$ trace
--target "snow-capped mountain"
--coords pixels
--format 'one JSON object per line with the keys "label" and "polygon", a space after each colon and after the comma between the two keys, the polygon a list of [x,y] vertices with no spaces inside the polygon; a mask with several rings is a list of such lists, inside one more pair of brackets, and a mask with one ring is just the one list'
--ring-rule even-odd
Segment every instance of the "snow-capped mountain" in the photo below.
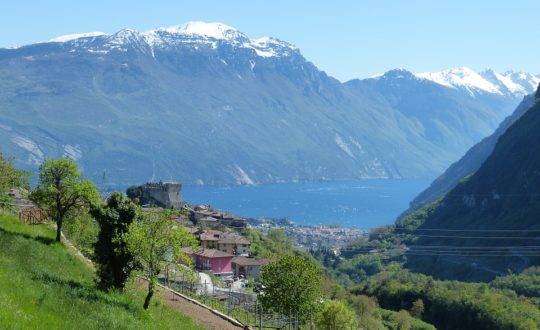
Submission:
{"label": "snow-capped mountain", "polygon": [[[499,94],[499,85],[471,72],[434,75],[437,83],[404,70],[394,70],[377,78],[342,83],[326,74],[304,58],[298,48],[286,42],[268,37],[253,39],[236,29],[221,23],[190,22],[182,25],[143,32],[127,29],[111,34],[96,32],[57,37],[46,42],[0,51],[0,152],[16,156],[20,166],[33,170],[44,158],[66,156],[77,160],[89,177],[100,180],[106,170],[110,185],[126,185],[150,179],[178,179],[188,184],[231,184],[365,178],[403,178],[433,176],[439,173],[477,141],[491,133],[503,118],[515,108],[520,99]],[[531,76],[510,73],[503,75],[520,86]]]}
{"label": "snow-capped mountain", "polygon": [[478,73],[467,67],[462,67],[438,72],[433,72],[417,73],[416,76],[429,80],[448,87],[465,90],[473,96],[484,93],[497,94],[508,96],[519,97],[533,93],[540,82],[540,78],[529,73],[509,71],[504,73],[495,72],[494,70],[488,69]]}
{"label": "snow-capped mountain", "polygon": [[86,38],[101,36],[106,34],[102,32],[87,32],[89,33],[84,33],[65,35],[50,39],[48,42],[57,42],[61,43],[79,39]]}
{"label": "snow-capped mountain", "polygon": [[65,47],[76,47],[78,51],[82,51],[105,54],[113,50],[128,51],[129,47],[135,47],[155,55],[155,50],[179,46],[190,46],[196,49],[208,47],[215,50],[221,42],[235,47],[251,51],[261,57],[273,57],[288,56],[298,51],[297,47],[275,38],[266,37],[251,39],[245,34],[230,26],[220,23],[210,23],[195,21],[181,25],[140,32],[129,29],[125,29],[111,35],[100,32],[96,32],[67,35],[54,38],[47,41],[54,43],[63,43]]}

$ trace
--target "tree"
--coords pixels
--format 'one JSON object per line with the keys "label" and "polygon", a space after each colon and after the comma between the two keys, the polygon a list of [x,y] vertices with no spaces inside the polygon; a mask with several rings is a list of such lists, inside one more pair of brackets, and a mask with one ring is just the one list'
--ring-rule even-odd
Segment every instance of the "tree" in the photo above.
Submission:
{"label": "tree", "polygon": [[127,232],[129,227],[134,221],[138,221],[141,216],[140,208],[133,202],[120,192],[114,192],[107,200],[106,205],[92,208],[90,213],[95,218],[99,225],[99,232],[97,241],[94,245],[94,255],[97,266],[98,286],[102,289],[107,290],[112,288],[123,289],[128,278],[135,266],[133,255],[128,249],[126,243],[122,239],[122,235]]}
{"label": "tree", "polygon": [[358,295],[351,297],[351,301],[352,305],[355,309],[360,318],[361,319],[368,318],[372,316],[377,310],[378,306],[377,302],[375,298],[364,295]]}
{"label": "tree", "polygon": [[422,316],[424,312],[424,303],[422,299],[417,299],[419,300],[414,301],[410,310],[410,314],[415,317],[418,318],[422,318]]}
{"label": "tree", "polygon": [[262,289],[259,295],[259,299],[265,309],[283,313],[292,317],[300,316],[306,318],[307,314],[315,310],[317,306],[317,302],[321,296],[320,290],[322,278],[319,269],[304,257],[292,255],[285,255],[265,266],[262,271],[260,278]]}
{"label": "tree", "polygon": [[142,191],[140,186],[131,186],[127,188],[126,193],[127,197],[136,202],[140,202],[139,201],[142,195]]}
{"label": "tree", "polygon": [[319,328],[323,330],[345,330],[349,329],[352,330],[357,329],[358,324],[356,316],[354,312],[346,306],[343,302],[333,300],[329,300],[324,302],[321,309],[317,315],[316,319],[316,323]]}
{"label": "tree", "polygon": [[7,194],[11,188],[16,187],[29,188],[28,179],[28,172],[24,171],[18,170],[14,167],[14,157],[4,157],[0,152],[0,201],[8,201]]}
{"label": "tree", "polygon": [[400,310],[400,311],[392,314],[391,321],[397,326],[396,330],[407,330],[411,329],[411,317],[408,312],[404,310]]}
{"label": "tree", "polygon": [[49,216],[55,221],[57,226],[56,241],[60,242],[61,238],[61,231],[63,222],[67,215],[99,202],[99,195],[93,182],[82,178],[76,164],[72,160],[65,158],[54,160],[48,159],[40,166],[39,186],[31,193],[30,198],[46,211]]}
{"label": "tree", "polygon": [[196,247],[196,239],[184,227],[178,226],[172,218],[169,211],[160,213],[153,211],[138,218],[130,225],[128,231],[121,236],[126,243],[129,250],[140,265],[149,282],[148,287],[148,292],[143,307],[147,309],[153,296],[158,276],[165,267],[166,264],[177,260],[189,261],[186,255],[182,252],[181,248],[188,246]]}

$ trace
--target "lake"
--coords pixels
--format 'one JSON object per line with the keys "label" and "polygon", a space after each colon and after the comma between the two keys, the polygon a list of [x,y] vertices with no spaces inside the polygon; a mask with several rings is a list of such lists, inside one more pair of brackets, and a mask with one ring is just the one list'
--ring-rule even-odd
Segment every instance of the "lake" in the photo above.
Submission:
{"label": "lake", "polygon": [[249,186],[220,187],[206,186],[183,186],[183,195],[186,201],[193,204],[208,204],[217,209],[246,217],[261,217],[286,218],[300,225],[338,224],[344,227],[351,227],[368,229],[387,224],[392,224],[399,215],[408,208],[409,203],[416,195],[429,186],[431,180],[426,179],[406,180],[366,180],[280,184],[269,184]]}

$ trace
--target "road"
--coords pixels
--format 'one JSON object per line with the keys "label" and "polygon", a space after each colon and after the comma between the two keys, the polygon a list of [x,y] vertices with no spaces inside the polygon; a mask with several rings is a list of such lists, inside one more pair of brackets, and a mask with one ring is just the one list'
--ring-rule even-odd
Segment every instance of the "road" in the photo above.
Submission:
{"label": "road", "polygon": [[[196,323],[206,329],[213,330],[238,330],[243,329],[243,327],[237,326],[213,313],[209,310],[194,303],[180,296],[175,295],[160,287],[157,290],[157,295],[161,298],[164,303],[183,314],[189,317]],[[146,280],[140,279],[136,282],[141,289],[146,290],[147,288],[147,284]]]}
{"label": "road", "polygon": [[211,295],[209,294],[213,294],[214,290],[213,282],[212,281],[209,275],[205,273],[199,272],[199,279],[201,287],[197,290],[197,294],[201,295],[201,294],[205,293]]}

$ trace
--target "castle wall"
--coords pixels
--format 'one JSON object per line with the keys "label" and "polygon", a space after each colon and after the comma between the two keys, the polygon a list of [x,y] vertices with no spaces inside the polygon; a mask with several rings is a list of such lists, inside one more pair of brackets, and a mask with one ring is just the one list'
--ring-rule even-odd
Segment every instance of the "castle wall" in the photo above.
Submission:
{"label": "castle wall", "polygon": [[181,184],[176,182],[169,182],[163,183],[148,183],[142,186],[142,199],[141,197],[142,204],[154,204],[166,208],[180,208],[185,204],[181,195]]}

